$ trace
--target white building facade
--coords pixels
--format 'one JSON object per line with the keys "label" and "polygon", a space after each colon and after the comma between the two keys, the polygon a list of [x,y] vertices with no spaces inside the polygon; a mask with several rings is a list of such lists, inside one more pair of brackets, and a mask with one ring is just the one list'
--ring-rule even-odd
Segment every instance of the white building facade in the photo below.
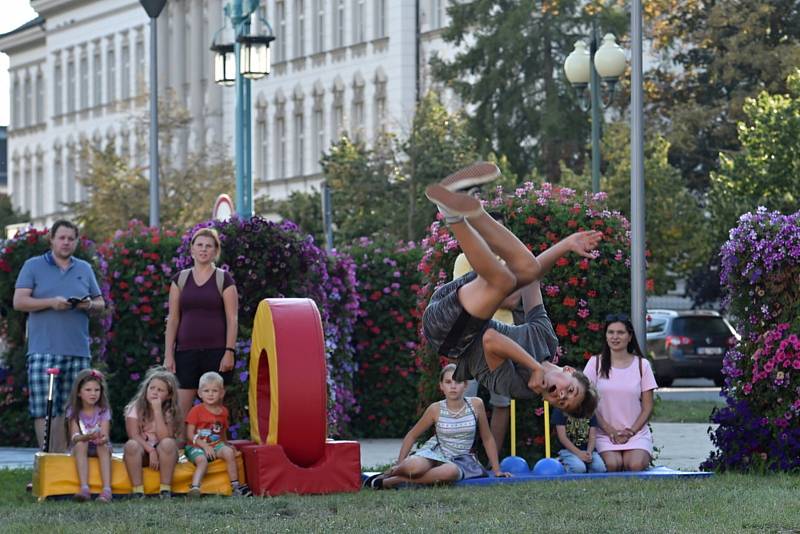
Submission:
{"label": "white building facade", "polygon": [[[319,156],[343,133],[368,142],[383,130],[408,131],[419,94],[431,86],[426,63],[432,51],[447,52],[438,34],[446,22],[445,0],[262,0],[260,15],[270,22],[275,32],[272,75],[252,83],[253,179],[256,198],[264,194],[279,200],[298,190],[307,191],[320,185]],[[138,0],[30,0],[40,17],[0,37],[0,50],[10,55],[11,123],[8,130],[9,190],[15,206],[29,212],[35,225],[46,225],[65,213],[62,203],[84,200],[87,195],[75,178],[86,164],[79,155],[83,142],[100,147],[112,141],[119,153],[144,166],[148,157],[148,137],[132,130],[131,116],[145,114],[149,104],[149,20]],[[224,23],[223,0],[169,0],[158,20],[158,61],[159,95],[169,88],[192,115],[192,124],[172,149],[178,160],[210,143],[226,143],[233,156],[234,90],[213,84],[211,40]]]}

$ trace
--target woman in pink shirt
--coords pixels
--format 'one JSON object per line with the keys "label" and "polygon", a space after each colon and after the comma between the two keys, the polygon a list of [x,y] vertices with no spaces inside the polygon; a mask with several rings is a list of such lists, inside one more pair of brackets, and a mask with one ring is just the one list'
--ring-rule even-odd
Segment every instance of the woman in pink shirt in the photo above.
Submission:
{"label": "woman in pink shirt", "polygon": [[626,314],[611,315],[606,318],[604,347],[601,354],[591,358],[583,371],[596,386],[600,397],[596,414],[599,425],[596,442],[596,448],[603,458],[608,471],[641,471],[649,466],[652,456],[652,436],[647,423],[652,412],[656,383],[649,361],[644,357],[637,341],[632,324]]}

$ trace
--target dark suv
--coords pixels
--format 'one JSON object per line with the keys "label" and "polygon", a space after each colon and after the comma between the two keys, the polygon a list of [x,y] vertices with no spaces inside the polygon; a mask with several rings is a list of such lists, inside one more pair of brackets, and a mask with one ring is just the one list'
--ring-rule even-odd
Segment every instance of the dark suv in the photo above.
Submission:
{"label": "dark suv", "polygon": [[729,323],[718,312],[705,310],[674,311],[670,310],[649,310],[647,317],[647,351],[652,358],[654,366],[654,371],[658,385],[664,387],[670,386],[675,378],[710,378],[720,387],[723,382],[723,377],[721,373],[723,357],[728,348],[733,347],[738,341],[740,337]]}

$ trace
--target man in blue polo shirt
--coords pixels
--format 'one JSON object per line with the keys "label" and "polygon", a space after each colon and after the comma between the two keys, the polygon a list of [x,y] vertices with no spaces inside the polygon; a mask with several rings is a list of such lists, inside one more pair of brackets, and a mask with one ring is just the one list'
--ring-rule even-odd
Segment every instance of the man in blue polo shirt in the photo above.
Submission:
{"label": "man in blue polo shirt", "polygon": [[90,264],[73,256],[78,244],[78,227],[69,221],[59,220],[54,223],[50,231],[51,249],[43,255],[27,259],[17,278],[13,300],[14,310],[29,312],[27,362],[29,394],[29,411],[34,420],[36,433],[40,448],[43,444],[49,378],[46,372],[48,368],[58,368],[60,373],[55,382],[50,447],[51,452],[63,452],[66,448],[66,437],[63,412],[75,376],[82,370],[90,366],[89,314],[103,309],[105,304]]}

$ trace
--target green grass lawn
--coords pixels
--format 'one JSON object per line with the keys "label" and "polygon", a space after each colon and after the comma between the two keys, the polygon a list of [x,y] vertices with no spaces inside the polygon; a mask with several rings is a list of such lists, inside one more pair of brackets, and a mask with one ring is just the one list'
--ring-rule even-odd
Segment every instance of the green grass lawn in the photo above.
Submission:
{"label": "green grass lawn", "polygon": [[651,420],[653,422],[699,423],[709,423],[712,410],[716,407],[724,406],[724,402],[720,401],[673,401],[661,400],[656,403]]}
{"label": "green grass lawn", "polygon": [[731,533],[798,532],[800,521],[797,493],[800,477],[785,475],[765,476],[715,475],[708,479],[680,480],[659,480],[619,479],[551,482],[485,487],[382,491],[363,490],[359,493],[324,496],[285,496],[273,498],[204,498],[198,501],[148,499],[144,501],[119,500],[109,505],[63,501],[38,503],[23,490],[31,475],[31,470],[0,470],[0,529],[4,533],[29,532],[39,534],[58,532],[98,533],[107,532],[337,532],[473,532],[646,533],[674,532]]}

